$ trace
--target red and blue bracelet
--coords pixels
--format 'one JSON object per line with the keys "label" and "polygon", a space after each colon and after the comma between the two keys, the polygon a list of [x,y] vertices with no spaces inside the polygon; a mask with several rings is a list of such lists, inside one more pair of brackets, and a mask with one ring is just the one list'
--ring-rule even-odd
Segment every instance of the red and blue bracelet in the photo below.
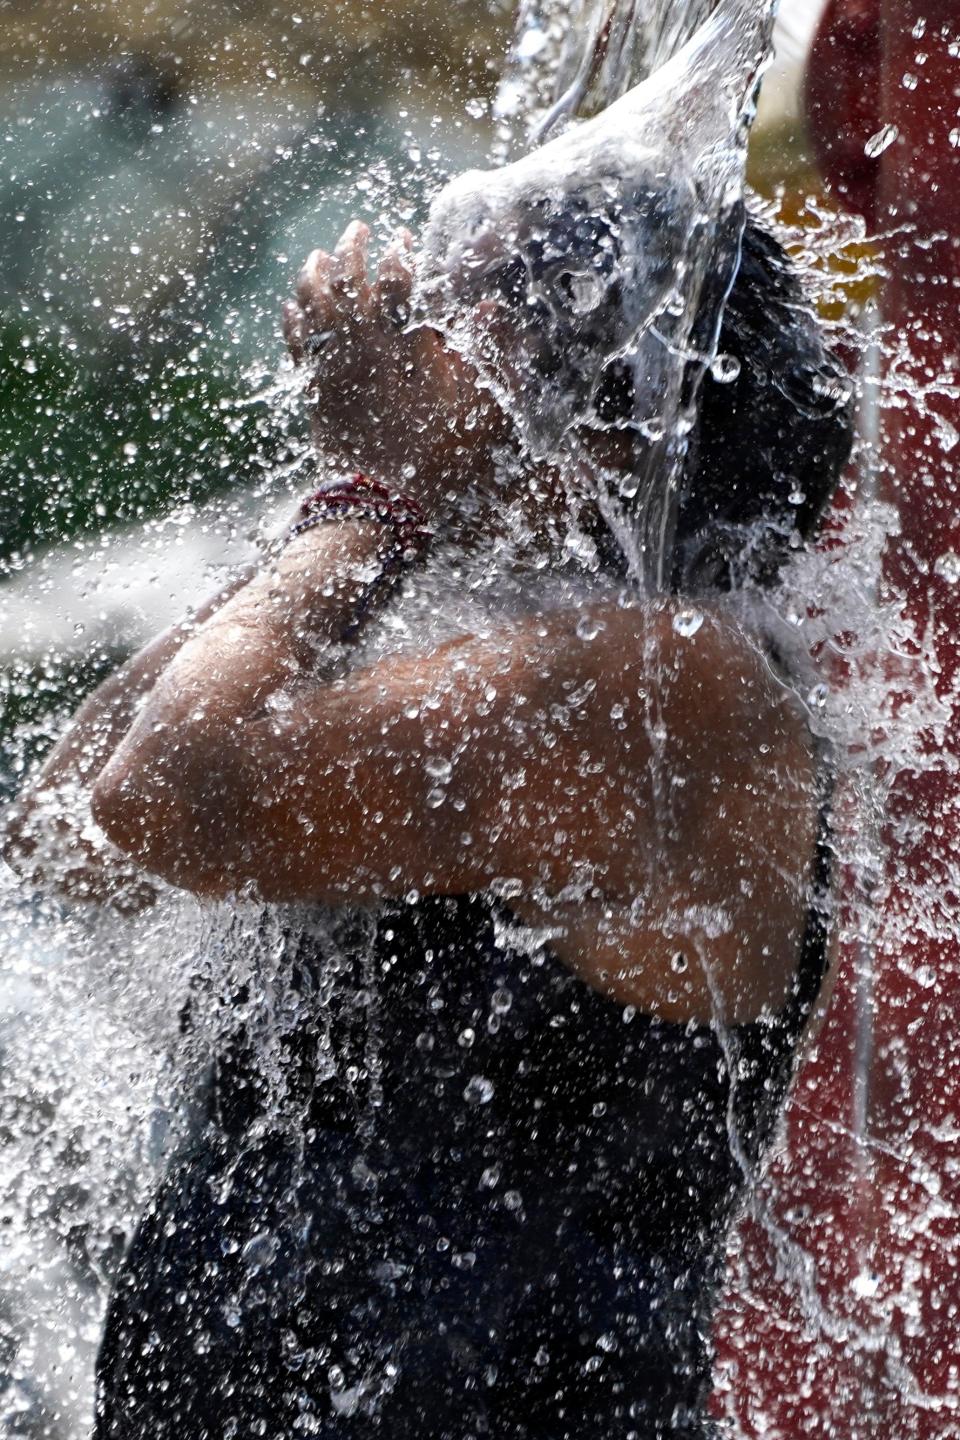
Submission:
{"label": "red and blue bracelet", "polygon": [[353,616],[339,637],[343,641],[355,638],[384,584],[423,555],[434,533],[427,527],[425,511],[413,497],[358,472],[353,477],[326,481],[301,503],[299,519],[289,528],[288,539],[293,539],[318,525],[345,518],[371,519],[392,528],[394,543],[382,559],[380,570],[367,587]]}

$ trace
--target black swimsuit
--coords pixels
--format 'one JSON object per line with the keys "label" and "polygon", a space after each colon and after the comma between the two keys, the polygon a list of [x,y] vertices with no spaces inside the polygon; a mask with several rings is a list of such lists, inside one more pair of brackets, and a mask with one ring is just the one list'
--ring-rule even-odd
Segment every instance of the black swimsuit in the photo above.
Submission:
{"label": "black swimsuit", "polygon": [[[711,1314],[729,1222],[777,1122],[798,1041],[825,972],[830,856],[825,816],[817,849],[815,891],[792,995],[778,1016],[728,1029],[657,1022],[590,990],[485,898],[426,899],[381,915],[361,997],[333,1019],[336,1048],[357,1062],[324,1077],[316,1071],[311,1033],[302,1027],[286,1050],[287,1099],[302,1102],[297,1133],[265,1125],[264,1086],[253,1051],[239,1038],[218,1065],[204,1126],[170,1170],[130,1249],[112,1302],[99,1367],[98,1440],[209,1440],[260,1436],[416,1440],[568,1440],[706,1436]],[[309,939],[299,938],[287,959],[307,992],[323,963]]]}

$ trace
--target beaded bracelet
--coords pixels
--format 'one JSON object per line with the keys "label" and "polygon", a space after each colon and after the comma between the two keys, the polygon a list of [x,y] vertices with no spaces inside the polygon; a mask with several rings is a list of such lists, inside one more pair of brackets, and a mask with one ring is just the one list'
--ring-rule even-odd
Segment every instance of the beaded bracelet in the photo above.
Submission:
{"label": "beaded bracelet", "polygon": [[301,503],[299,519],[289,528],[288,541],[320,524],[349,517],[375,520],[392,528],[394,540],[390,550],[382,557],[380,569],[363,594],[354,615],[340,635],[340,641],[352,639],[359,632],[383,586],[404,568],[417,560],[426,550],[433,533],[425,524],[425,513],[417,501],[405,492],[392,489],[359,472],[351,478],[330,480],[324,483]]}
{"label": "beaded bracelet", "polygon": [[425,513],[417,501],[407,493],[391,488],[359,472],[351,478],[328,480],[302,502],[300,509],[301,518],[290,528],[290,538],[303,533],[315,525],[353,513],[391,525],[398,539],[417,553],[421,553],[433,534],[425,525]]}

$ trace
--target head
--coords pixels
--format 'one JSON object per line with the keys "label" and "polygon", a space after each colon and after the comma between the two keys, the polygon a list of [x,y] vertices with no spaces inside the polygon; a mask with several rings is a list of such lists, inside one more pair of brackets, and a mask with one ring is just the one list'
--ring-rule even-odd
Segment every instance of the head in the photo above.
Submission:
{"label": "head", "polygon": [[[623,477],[615,489],[639,526],[652,488],[669,483],[675,494],[672,585],[680,589],[725,588],[751,578],[768,584],[793,546],[810,537],[840,478],[852,444],[851,386],[840,360],[831,352],[789,257],[775,238],[737,208],[713,233],[696,233],[698,274],[690,275],[690,213],[680,194],[667,185],[610,194],[602,204],[592,186],[559,202],[542,200],[522,213],[507,237],[479,224],[457,281],[457,298],[487,367],[515,407],[535,414],[560,404],[568,435],[575,431],[580,454],[595,458],[599,470]],[[706,363],[715,352],[723,359],[719,366]]]}

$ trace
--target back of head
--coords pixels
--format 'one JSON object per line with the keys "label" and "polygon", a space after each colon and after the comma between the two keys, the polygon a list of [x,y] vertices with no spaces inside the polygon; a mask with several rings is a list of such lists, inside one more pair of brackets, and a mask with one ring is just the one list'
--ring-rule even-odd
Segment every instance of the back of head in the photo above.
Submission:
{"label": "back of head", "polygon": [[851,450],[853,435],[852,387],[841,361],[827,346],[822,326],[805,297],[791,260],[774,237],[750,219],[744,232],[740,264],[724,310],[718,352],[729,360],[704,374],[698,397],[696,422],[682,476],[675,545],[674,586],[677,590],[729,589],[748,580],[769,585],[792,549],[810,539],[838,484]]}

